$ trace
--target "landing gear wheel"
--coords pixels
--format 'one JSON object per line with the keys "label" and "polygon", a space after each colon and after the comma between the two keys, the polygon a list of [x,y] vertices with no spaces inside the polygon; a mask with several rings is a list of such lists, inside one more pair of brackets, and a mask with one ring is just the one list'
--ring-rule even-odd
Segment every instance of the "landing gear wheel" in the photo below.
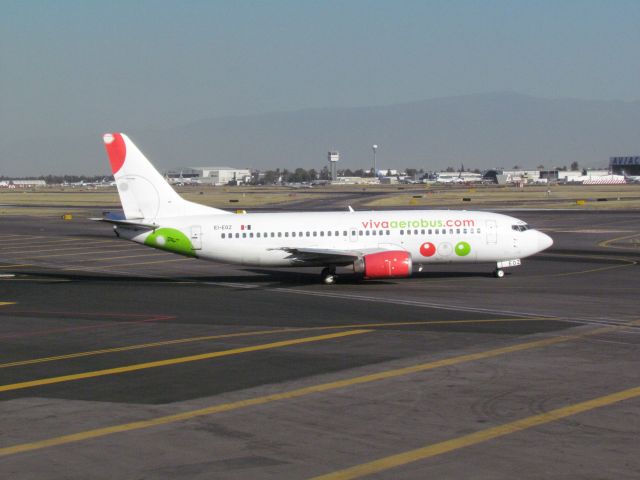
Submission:
{"label": "landing gear wheel", "polygon": [[335,267],[327,267],[322,270],[321,275],[322,282],[326,285],[330,285],[335,283],[337,277],[335,271]]}
{"label": "landing gear wheel", "polygon": [[503,278],[505,274],[504,270],[500,269],[496,269],[494,272],[494,276],[497,278]]}

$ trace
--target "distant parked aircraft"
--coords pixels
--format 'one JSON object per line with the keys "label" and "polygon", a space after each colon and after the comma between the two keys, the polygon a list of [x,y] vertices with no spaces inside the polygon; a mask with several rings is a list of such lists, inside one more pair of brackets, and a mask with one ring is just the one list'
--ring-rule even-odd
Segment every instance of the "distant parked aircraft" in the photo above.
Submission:
{"label": "distant parked aircraft", "polygon": [[630,175],[628,175],[623,169],[622,173],[626,181],[632,183],[639,183],[640,181],[640,176],[634,175],[636,176]]}

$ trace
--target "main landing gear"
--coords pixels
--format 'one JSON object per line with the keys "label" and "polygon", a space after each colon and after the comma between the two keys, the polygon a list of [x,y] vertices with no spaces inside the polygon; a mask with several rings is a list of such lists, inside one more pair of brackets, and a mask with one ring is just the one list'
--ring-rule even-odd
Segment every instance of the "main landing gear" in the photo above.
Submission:
{"label": "main landing gear", "polygon": [[322,283],[327,284],[325,285],[330,285],[335,283],[337,278],[336,271],[336,267],[334,266],[329,266],[331,267],[326,267],[322,270],[321,275]]}

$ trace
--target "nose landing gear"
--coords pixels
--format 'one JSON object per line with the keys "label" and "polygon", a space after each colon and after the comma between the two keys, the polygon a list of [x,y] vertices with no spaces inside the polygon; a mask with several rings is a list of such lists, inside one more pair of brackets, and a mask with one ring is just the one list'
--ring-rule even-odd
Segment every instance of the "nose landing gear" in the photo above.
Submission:
{"label": "nose landing gear", "polygon": [[494,276],[497,278],[503,278],[505,274],[503,269],[506,268],[520,266],[522,261],[519,259],[512,259],[510,260],[506,260],[497,262],[496,266],[496,270],[494,270]]}

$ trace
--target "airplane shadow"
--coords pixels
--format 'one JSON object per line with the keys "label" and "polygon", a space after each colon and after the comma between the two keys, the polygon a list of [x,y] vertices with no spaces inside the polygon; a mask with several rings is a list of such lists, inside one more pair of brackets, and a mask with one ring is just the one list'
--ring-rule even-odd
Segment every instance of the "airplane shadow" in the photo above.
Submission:
{"label": "airplane shadow", "polygon": [[[258,268],[243,268],[247,275],[240,274],[228,275],[179,275],[168,277],[149,277],[141,275],[106,274],[91,272],[75,273],[54,271],[22,269],[18,276],[26,279],[30,277],[36,278],[40,281],[48,279],[54,282],[61,281],[82,282],[129,283],[157,283],[157,284],[183,282],[222,284],[257,284],[262,287],[295,286],[315,285],[320,284],[320,276],[318,271],[314,270],[308,272],[297,270],[274,270]],[[493,276],[491,272],[474,272],[425,271],[414,272],[410,279],[423,279],[427,280],[440,279],[489,278]],[[349,272],[338,272],[337,284],[348,285],[392,285],[406,280],[402,278],[392,279],[374,279],[364,280],[362,276]]]}

